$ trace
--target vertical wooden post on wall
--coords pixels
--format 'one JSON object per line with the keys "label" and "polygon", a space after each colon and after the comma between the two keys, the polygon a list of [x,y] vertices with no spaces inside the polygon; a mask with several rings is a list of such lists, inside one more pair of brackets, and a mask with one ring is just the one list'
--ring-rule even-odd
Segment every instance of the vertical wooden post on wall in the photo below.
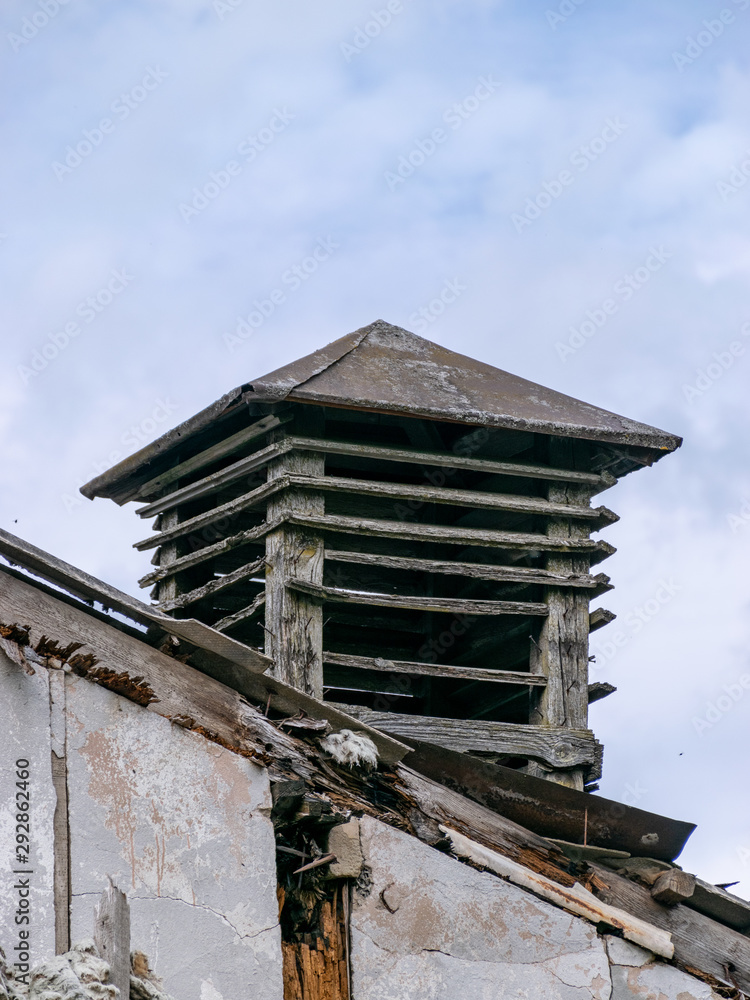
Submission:
{"label": "vertical wooden post on wall", "polygon": [[[274,659],[273,675],[321,701],[323,694],[323,608],[318,600],[292,590],[286,584],[292,578],[319,585],[323,583],[324,546],[322,537],[312,530],[285,523],[266,537],[266,653]],[[289,515],[323,515],[325,510],[323,497],[311,491],[288,489],[268,500],[267,519],[271,521]],[[268,468],[268,481],[288,473],[317,477],[324,474],[325,459],[322,453],[292,451],[273,461]],[[283,438],[283,430],[274,433]]]}
{"label": "vertical wooden post on wall", "polygon": [[[532,724],[577,729],[588,729],[588,663],[589,599],[587,591],[573,588],[546,587],[545,600],[549,608],[532,661],[532,671],[547,677],[547,685],[536,694],[530,720]],[[582,467],[581,442],[552,438],[550,444],[550,464],[555,467],[575,469]],[[562,483],[549,483],[548,500],[558,503],[588,505],[592,496],[588,487]],[[549,554],[546,563],[547,570],[562,574],[587,574],[590,567],[590,557],[561,554]],[[548,522],[547,533],[550,538],[588,538],[589,530],[585,523],[555,517]],[[550,772],[532,764],[528,772],[583,791],[585,774],[580,768]]]}
{"label": "vertical wooden post on wall", "polygon": [[94,940],[100,955],[110,966],[110,982],[118,988],[120,998],[128,998],[130,994],[130,911],[126,896],[116,887],[111,882],[102,894],[95,910],[94,925]]}

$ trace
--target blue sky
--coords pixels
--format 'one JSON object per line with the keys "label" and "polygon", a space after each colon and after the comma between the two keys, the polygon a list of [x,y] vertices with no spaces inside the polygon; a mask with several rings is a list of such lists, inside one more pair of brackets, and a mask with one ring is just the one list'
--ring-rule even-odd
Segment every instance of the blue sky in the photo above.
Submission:
{"label": "blue sky", "polygon": [[[140,3],[43,0],[6,0],[3,17],[4,150],[0,173],[0,261],[5,277],[0,413],[3,454],[0,524],[134,594],[145,559],[129,547],[144,531],[133,511],[77,497],[78,485],[238,385],[379,317],[411,329],[424,308],[423,336],[512,372],[686,437],[684,447],[652,469],[632,475],[601,499],[623,516],[605,535],[620,550],[604,567],[617,587],[605,600],[619,619],[592,638],[593,676],[617,684],[619,693],[592,708],[591,723],[606,749],[603,794],[699,824],[682,862],[713,882],[739,880],[750,895],[750,803],[745,755],[750,714],[747,577],[750,505],[748,457],[750,112],[750,0],[707,3],[495,2],[491,0],[309,4],[252,0],[152,0]],[[250,338],[231,338],[238,322],[277,288],[285,295]],[[283,280],[322,244],[327,255],[303,281]],[[461,292],[440,316],[431,306],[449,281]]]}

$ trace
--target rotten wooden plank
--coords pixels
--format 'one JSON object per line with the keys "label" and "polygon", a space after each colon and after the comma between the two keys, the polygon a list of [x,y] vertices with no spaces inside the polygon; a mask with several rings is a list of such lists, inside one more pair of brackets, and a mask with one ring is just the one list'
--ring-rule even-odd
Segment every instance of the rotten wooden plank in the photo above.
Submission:
{"label": "rotten wooden plank", "polygon": [[595,576],[584,574],[558,574],[526,567],[510,567],[457,561],[417,558],[338,550],[327,548],[325,554],[326,561],[370,565],[383,568],[450,575],[501,582],[516,582],[532,584],[542,584],[597,590],[610,590],[609,577],[602,573]]}
{"label": "rotten wooden plank", "polygon": [[548,607],[544,603],[458,599],[454,598],[424,597],[352,591],[343,588],[317,585],[292,577],[286,582],[289,588],[314,597],[321,601],[326,601],[399,608],[429,612],[450,612],[458,614],[485,615],[546,615]]}
{"label": "rotten wooden plank", "polygon": [[591,770],[589,781],[600,775],[602,748],[591,731],[517,724],[493,721],[461,720],[375,711],[361,706],[337,705],[341,710],[374,727],[409,741],[408,737],[463,752],[499,753],[530,759],[558,769],[587,768]]}
{"label": "rotten wooden plank", "polygon": [[597,630],[605,626],[617,618],[617,614],[603,608],[597,608],[589,614],[589,633]]}
{"label": "rotten wooden plank", "polygon": [[212,627],[219,632],[224,632],[233,626],[249,620],[266,602],[266,594],[265,591],[257,595],[250,605],[233,614],[226,616],[215,623]]}
{"label": "rotten wooden plank", "polygon": [[196,588],[172,600],[159,605],[160,610],[167,612],[190,605],[206,598],[222,592],[226,589],[251,578],[265,565],[265,555],[252,562],[224,576],[213,580],[201,587]]}
{"label": "rotten wooden plank", "polygon": [[110,966],[109,982],[117,988],[119,997],[128,997],[130,992],[130,910],[125,893],[119,890],[111,881],[100,897],[95,910],[94,929],[94,939],[100,956]]}
{"label": "rotten wooden plank", "polygon": [[332,665],[388,673],[405,674],[413,676],[425,676],[452,679],[463,679],[503,684],[514,684],[530,686],[543,686],[546,682],[546,678],[526,672],[477,668],[409,661],[392,660],[324,651],[323,662]]}
{"label": "rotten wooden plank", "polygon": [[181,479],[198,471],[208,465],[227,457],[246,445],[251,443],[292,418],[290,414],[281,416],[273,415],[266,416],[190,458],[140,486],[137,495],[138,499],[145,499],[157,492],[162,490]]}

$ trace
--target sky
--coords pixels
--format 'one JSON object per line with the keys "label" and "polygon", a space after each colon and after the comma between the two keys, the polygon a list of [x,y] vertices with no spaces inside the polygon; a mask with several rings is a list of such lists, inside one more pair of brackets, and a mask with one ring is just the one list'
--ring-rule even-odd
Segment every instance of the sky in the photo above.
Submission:
{"label": "sky", "polygon": [[750,703],[748,640],[750,278],[750,0],[605,3],[594,0],[374,0],[306,4],[291,0],[4,0],[2,18],[3,147],[0,169],[0,266],[4,279],[0,381],[0,526],[134,595],[149,558],[130,547],[145,531],[132,508],[81,498],[77,487],[235,387],[380,318],[515,374],[684,437],[683,448],[599,496],[622,520],[602,533],[619,551],[602,565],[617,588],[600,601],[619,617],[592,637],[592,679],[612,682],[619,691],[590,709],[591,726],[606,747],[602,795],[698,825],[679,863],[711,882],[741,882],[733,891],[750,896],[750,801],[747,756]]}

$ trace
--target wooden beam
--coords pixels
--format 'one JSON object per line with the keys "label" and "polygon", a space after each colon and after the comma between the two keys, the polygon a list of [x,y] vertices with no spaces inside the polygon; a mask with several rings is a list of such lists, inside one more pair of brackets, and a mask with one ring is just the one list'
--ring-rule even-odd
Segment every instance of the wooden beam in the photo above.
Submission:
{"label": "wooden beam", "polygon": [[610,683],[606,682],[593,682],[588,685],[588,703],[589,705],[606,697],[617,691],[616,687]]}
{"label": "wooden beam", "polygon": [[374,727],[404,738],[408,744],[409,737],[462,752],[487,752],[531,759],[557,769],[591,768],[590,780],[600,776],[602,748],[591,731],[516,724],[492,721],[460,720],[374,711],[360,706],[338,705],[340,709]]}
{"label": "wooden beam", "polygon": [[609,543],[581,538],[551,538],[545,535],[474,528],[463,528],[426,524],[414,524],[396,521],[368,519],[339,515],[326,515],[317,517],[306,517],[294,516],[290,518],[291,523],[317,528],[322,531],[415,541],[440,542],[480,547],[495,547],[513,550],[530,551],[592,553],[600,552],[611,556],[616,550]]}
{"label": "wooden beam", "polygon": [[265,591],[259,594],[250,605],[235,613],[223,618],[212,626],[216,630],[220,632],[224,632],[235,625],[249,620],[266,602],[266,594]]}
{"label": "wooden beam", "polygon": [[301,593],[307,594],[321,601],[400,608],[430,612],[450,612],[458,614],[481,615],[545,615],[548,607],[543,603],[459,599],[432,597],[404,596],[400,595],[350,591],[343,588],[323,586],[309,583],[293,577],[286,582],[288,587]]}
{"label": "wooden beam", "polygon": [[605,626],[617,618],[617,614],[603,608],[597,608],[589,614],[589,633],[597,630]]}
{"label": "wooden beam", "polygon": [[550,540],[545,535],[522,534],[485,529],[457,528],[429,525],[407,525],[401,522],[370,520],[344,516],[320,515],[303,515],[286,513],[281,517],[238,533],[177,559],[168,569],[159,569],[144,576],[138,584],[145,588],[169,575],[200,564],[208,559],[260,539],[283,523],[314,530],[406,540],[442,542],[467,546],[504,548],[509,550],[536,551],[583,552],[607,557],[617,550],[607,542],[584,539],[570,539]]}
{"label": "wooden beam", "polygon": [[137,495],[138,499],[144,499],[203,468],[232,454],[244,446],[261,437],[291,419],[291,415],[278,416],[268,415],[224,439],[140,486]]}
{"label": "wooden beam", "polygon": [[407,463],[426,466],[435,466],[484,472],[491,474],[585,484],[593,488],[594,492],[610,488],[616,481],[615,477],[608,474],[588,473],[566,468],[559,468],[522,463],[515,463],[463,456],[450,452],[426,451],[388,446],[335,441],[295,436],[289,439],[295,449],[319,451],[323,453]]}
{"label": "wooden beam", "polygon": [[696,880],[694,876],[677,868],[673,868],[668,871],[662,873],[656,880],[651,888],[651,895],[657,902],[670,906],[689,900],[695,890]]}
{"label": "wooden beam", "polygon": [[557,574],[531,568],[498,566],[487,564],[417,558],[344,551],[326,548],[325,561],[370,565],[383,568],[419,572],[464,576],[470,578],[504,582],[516,582],[532,584],[543,584],[597,590],[603,587],[610,590],[606,574],[599,574],[595,577],[588,574]]}
{"label": "wooden beam", "polygon": [[[446,504],[481,509],[522,513],[545,516],[560,516],[565,513],[565,505],[553,504],[541,499],[458,489],[452,489],[396,484],[327,476],[306,476],[285,474],[274,478],[256,489],[185,521],[174,527],[135,543],[134,547],[141,551],[204,528],[220,520],[237,517],[241,512],[260,506],[271,496],[285,489],[296,488],[359,494],[380,497],[387,500],[417,500],[420,504],[431,503]],[[573,516],[589,522],[593,531],[619,520],[618,516],[605,507],[594,508],[582,503]]]}
{"label": "wooden beam", "polygon": [[332,665],[379,672],[451,679],[463,679],[501,684],[536,686],[544,686],[546,679],[538,675],[521,672],[477,668],[409,661],[387,660],[382,658],[343,654],[324,651],[323,662]]}
{"label": "wooden beam", "polygon": [[133,598],[71,565],[0,529],[0,555],[51,582],[77,598],[87,601],[95,601],[144,626],[156,625],[166,632],[203,648],[221,660],[248,670],[262,672],[271,665],[271,660],[258,651],[219,633],[203,623],[193,619],[173,619],[159,610]]}
{"label": "wooden beam", "polygon": [[[262,674],[216,657],[203,657],[199,667],[186,664],[153,648],[142,639],[124,633],[95,617],[85,605],[74,607],[45,592],[0,570],[0,620],[30,625],[30,644],[36,646],[43,634],[64,646],[73,641],[82,644],[79,655],[93,654],[96,666],[85,672],[87,677],[135,700],[150,691],[146,710],[171,719],[246,757],[256,757],[274,773],[288,766],[284,761],[296,758],[302,768],[304,762],[290,741],[262,713],[245,699],[287,715],[298,715],[300,711],[314,719],[328,720],[334,730],[347,729],[364,732],[377,744],[383,763],[395,763],[407,754],[410,748],[339,711],[334,705],[325,704],[268,675]],[[203,625],[205,633],[214,635],[228,646],[243,646]]]}
{"label": "wooden beam", "polygon": [[265,555],[252,562],[222,577],[213,580],[201,587],[197,588],[159,606],[162,611],[167,612],[183,607],[219,593],[236,584],[247,580],[256,574],[265,564]]}
{"label": "wooden beam", "polygon": [[478,471],[490,474],[574,483],[589,486],[589,494],[594,494],[610,487],[617,481],[610,473],[588,473],[575,470],[474,458],[443,452],[418,451],[411,449],[333,441],[327,439],[286,436],[283,441],[276,442],[246,458],[241,459],[224,469],[137,510],[140,516],[149,517],[180,504],[209,494],[292,450],[307,451],[323,454],[334,454],[388,461]]}
{"label": "wooden beam", "polygon": [[[538,641],[533,647],[530,668],[548,678],[548,685],[540,691],[530,715],[530,721],[536,725],[569,728],[574,730],[587,728],[588,700],[588,652],[589,598],[584,592],[550,586],[546,590],[545,597],[549,610]],[[585,550],[572,545],[567,551],[547,550],[547,571],[562,574],[588,572],[589,564]],[[573,542],[585,541],[586,527],[571,518],[561,518],[550,521],[546,531],[552,540]],[[570,439],[554,439],[549,440],[551,461],[572,465],[585,462],[580,444]],[[548,500],[577,507],[588,494],[587,488],[578,485],[549,483]],[[582,768],[567,774],[546,773],[532,766],[529,772],[583,791],[585,776]]]}
{"label": "wooden beam", "polygon": [[711,917],[695,911],[690,903],[667,907],[653,900],[648,889],[616,874],[594,861],[590,865],[597,877],[597,896],[604,901],[620,907],[671,933],[675,948],[675,960],[682,968],[697,969],[716,977],[723,983],[731,985],[726,974],[728,969],[742,991],[750,995],[750,939],[744,934],[720,923]]}
{"label": "wooden beam", "polygon": [[[315,698],[322,700],[323,694],[322,636],[323,624],[323,609],[321,603],[300,587],[292,588],[289,583],[293,577],[302,584],[312,587],[321,585],[323,580],[324,550],[322,537],[317,530],[297,523],[297,517],[319,519],[324,513],[324,499],[318,492],[287,489],[268,500],[267,517],[270,522],[279,522],[279,526],[266,535],[266,611],[265,622],[266,650],[274,660],[273,675]],[[268,472],[269,482],[296,474],[308,477],[319,477],[324,471],[324,457],[320,453],[291,451],[270,463]],[[321,425],[323,416],[321,412],[310,416],[317,417]]]}
{"label": "wooden beam", "polygon": [[100,956],[110,966],[109,982],[119,990],[118,997],[128,997],[130,988],[130,909],[125,894],[117,888],[111,881],[103,892],[95,909],[94,930],[94,940]]}

